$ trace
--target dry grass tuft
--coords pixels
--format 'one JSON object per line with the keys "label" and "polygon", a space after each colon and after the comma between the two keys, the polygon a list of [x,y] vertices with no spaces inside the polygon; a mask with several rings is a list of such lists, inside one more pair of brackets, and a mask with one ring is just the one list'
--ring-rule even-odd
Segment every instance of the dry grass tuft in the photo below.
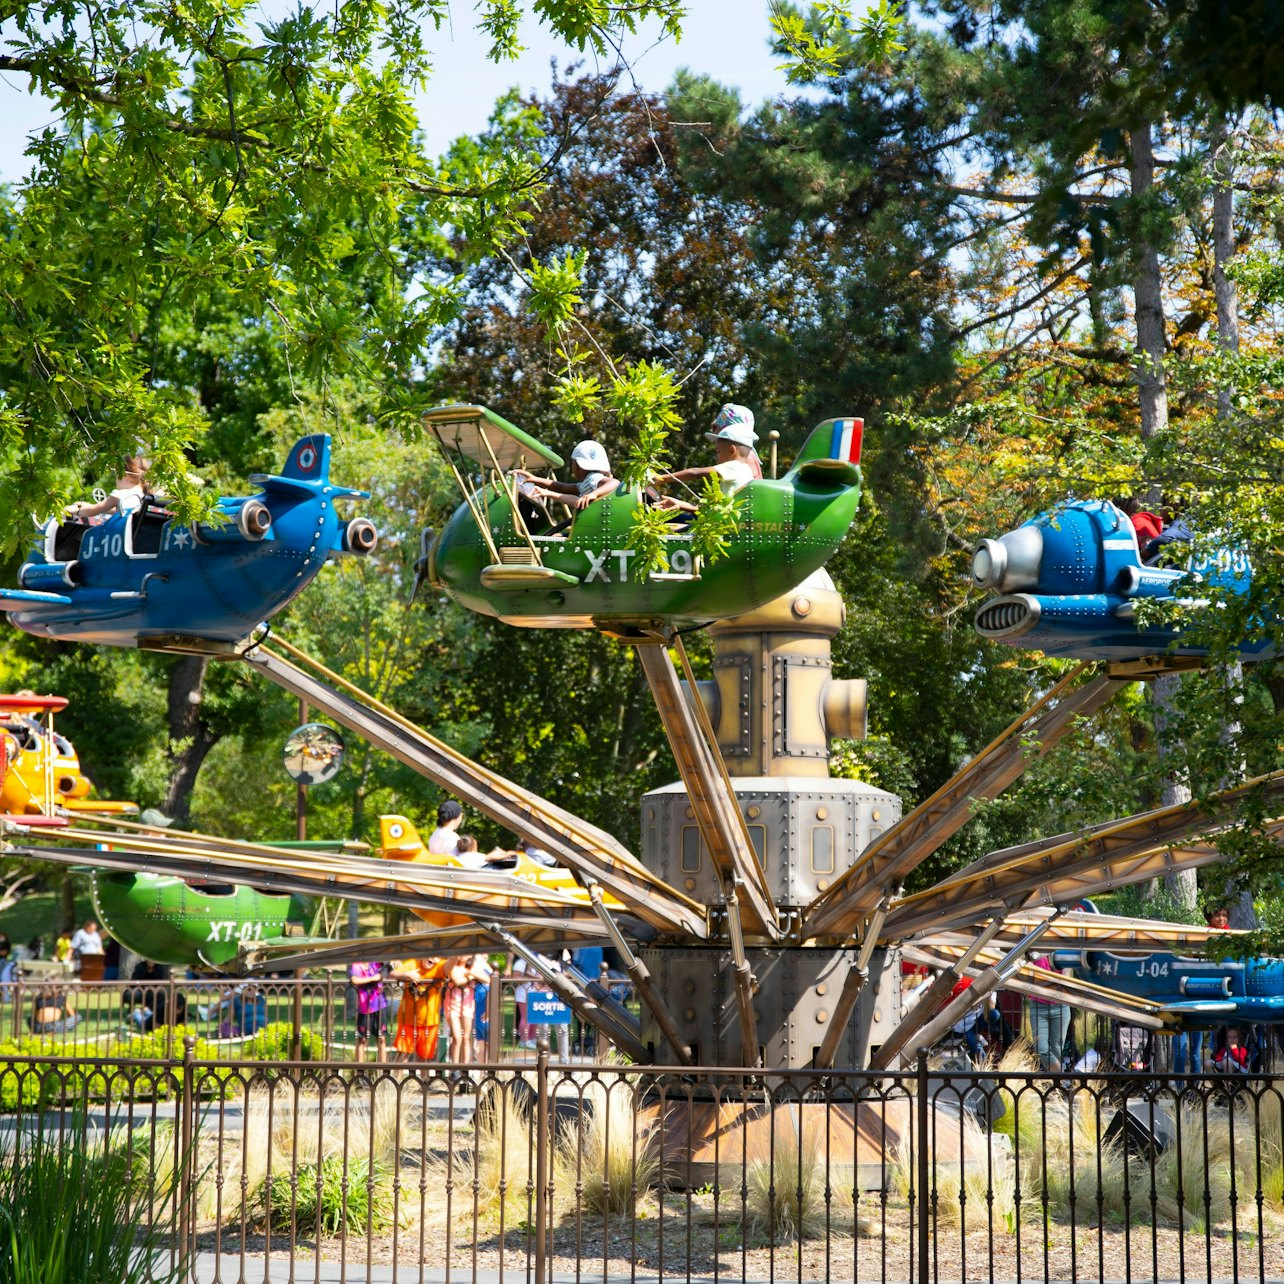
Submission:
{"label": "dry grass tuft", "polygon": [[558,1138],[554,1158],[555,1185],[563,1194],[578,1191],[578,1206],[593,1214],[632,1214],[638,1200],[653,1190],[661,1175],[661,1159],[654,1128],[639,1121],[634,1090],[625,1080],[617,1081],[613,1089],[597,1079],[585,1083],[580,1094],[581,1108],[577,1127],[567,1128]]}

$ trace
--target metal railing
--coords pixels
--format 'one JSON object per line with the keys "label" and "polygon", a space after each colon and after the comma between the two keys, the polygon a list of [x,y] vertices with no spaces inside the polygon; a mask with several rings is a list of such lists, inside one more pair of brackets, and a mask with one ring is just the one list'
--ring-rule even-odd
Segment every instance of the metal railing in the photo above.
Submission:
{"label": "metal railing", "polygon": [[162,1229],[165,1253],[204,1281],[315,1280],[322,1261],[341,1262],[345,1278],[392,1280],[847,1280],[1269,1279],[1284,1268],[1284,1085],[1266,1077],[1087,1076],[916,1069],[893,1073],[728,1070],[553,1063],[544,1045],[528,1067],[203,1060],[189,1036],[179,1058],[142,1060],[12,1057],[0,1061],[0,1134],[11,1165],[36,1135],[127,1157],[137,1225]]}
{"label": "metal railing", "polygon": [[[354,1055],[358,1036],[356,993],[341,973],[321,977],[207,981],[182,979],[82,982],[71,974],[28,976],[0,984],[0,1048],[37,1054],[174,1057],[180,1053],[184,1033],[200,1038],[204,1055],[232,1057],[256,1055],[261,1059],[341,1060]],[[489,1041],[479,1047],[478,1060],[534,1060],[533,1042],[538,1029],[549,1033],[556,1055],[559,1046],[557,1032],[546,1027],[524,1028],[521,1004],[514,993],[532,982],[528,976],[496,975],[487,1002]],[[574,1015],[567,1033],[567,1056],[577,1059],[604,1055],[608,1046]],[[395,1033],[402,986],[385,979],[387,1038],[390,1047]],[[36,1022],[38,1013],[65,996],[71,1016],[58,1022]],[[630,981],[611,978],[611,987],[637,1012]],[[439,1055],[446,1056],[444,1030]],[[374,1057],[374,1039],[367,1055]]]}

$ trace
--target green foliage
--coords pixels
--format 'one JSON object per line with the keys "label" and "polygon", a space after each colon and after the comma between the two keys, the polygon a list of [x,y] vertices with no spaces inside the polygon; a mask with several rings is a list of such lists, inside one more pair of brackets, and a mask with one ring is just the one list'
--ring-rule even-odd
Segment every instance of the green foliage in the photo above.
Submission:
{"label": "green foliage", "polygon": [[288,1231],[295,1225],[303,1233],[316,1226],[321,1234],[333,1236],[344,1230],[351,1234],[382,1233],[392,1228],[394,1208],[391,1169],[379,1161],[371,1168],[367,1159],[359,1155],[348,1154],[346,1165],[342,1156],[329,1152],[318,1163],[302,1163],[292,1172],[276,1172],[266,1181],[259,1199],[273,1230]]}
{"label": "green foliage", "polygon": [[857,780],[898,795],[901,799],[914,800],[919,796],[918,783],[914,775],[912,759],[906,750],[899,747],[885,734],[876,734],[860,740],[841,740],[832,742],[829,772],[832,777]]}
{"label": "green foliage", "polygon": [[[274,1022],[266,1025],[242,1045],[240,1056],[246,1059],[269,1062],[286,1061],[293,1059],[293,1026],[287,1022]],[[324,1038],[311,1029],[302,1029],[300,1033],[299,1059],[306,1061],[319,1061],[327,1059]]]}
{"label": "green foliage", "polygon": [[[672,534],[673,529],[669,514],[663,510],[641,504],[635,512],[625,539],[626,546],[636,554],[635,574],[651,574],[667,572],[669,566],[667,537]],[[645,571],[637,570],[641,566]]]}
{"label": "green foliage", "polygon": [[785,71],[791,84],[809,84],[819,79],[838,76],[856,64],[879,64],[906,48],[897,38],[904,20],[903,6],[900,0],[877,0],[857,19],[853,19],[853,7],[849,0],[824,0],[810,4],[808,17],[804,18],[795,6],[782,0],[771,0],[770,21],[776,52],[787,55],[789,60],[777,69]]}
{"label": "green foliage", "polygon": [[0,1169],[0,1284],[166,1284],[188,1277],[185,1249],[171,1259],[169,1227],[149,1215],[150,1187],[133,1179],[129,1157],[116,1150],[94,1150],[84,1130],[69,1133],[27,1133]]}
{"label": "green foliage", "polygon": [[739,513],[743,497],[724,492],[717,476],[710,475],[705,478],[701,491],[697,511],[689,527],[693,553],[710,565],[726,554],[740,527]]}
{"label": "green foliage", "polygon": [[570,320],[581,303],[582,276],[587,250],[572,251],[567,249],[561,258],[551,257],[547,263],[532,262],[529,269],[530,289],[528,304],[536,318],[551,330],[560,333]]}

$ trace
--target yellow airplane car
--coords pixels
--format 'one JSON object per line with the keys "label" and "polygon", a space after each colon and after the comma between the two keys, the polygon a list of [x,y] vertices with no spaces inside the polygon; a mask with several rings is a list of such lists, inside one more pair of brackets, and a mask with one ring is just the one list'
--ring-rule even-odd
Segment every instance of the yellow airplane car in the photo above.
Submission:
{"label": "yellow airplane car", "polygon": [[137,815],[139,808],[133,803],[89,798],[93,784],[82,771],[74,746],[54,730],[54,714],[67,707],[67,698],[22,692],[16,695],[0,695],[0,813],[12,816],[55,816],[59,810],[100,815]]}
{"label": "yellow airplane car", "polygon": [[[543,864],[526,853],[497,849],[481,856],[485,864],[468,866],[456,856],[431,853],[412,822],[399,815],[382,815],[380,819],[380,854],[386,859],[414,862],[453,869],[476,868],[486,872],[504,873],[529,882],[544,890],[560,892],[580,901],[586,907],[591,905],[590,897],[568,868],[555,864]],[[462,926],[471,922],[471,918],[435,911],[415,911],[418,916],[436,927]],[[606,893],[602,902],[609,910],[626,909],[622,901]]]}

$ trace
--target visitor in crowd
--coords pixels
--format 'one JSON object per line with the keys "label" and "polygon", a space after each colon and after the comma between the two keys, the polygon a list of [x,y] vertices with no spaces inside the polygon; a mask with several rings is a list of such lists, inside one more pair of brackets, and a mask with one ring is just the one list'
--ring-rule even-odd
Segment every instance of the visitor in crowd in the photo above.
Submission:
{"label": "visitor in crowd", "polygon": [[[1041,1067],[1046,1071],[1057,1071],[1063,1069],[1063,1053],[1070,1016],[1069,1006],[1048,999],[1030,998],[1030,1020],[1034,1050]],[[1044,970],[1055,971],[1050,956],[1042,955],[1032,959],[1033,965]]]}
{"label": "visitor in crowd", "polygon": [[1154,1042],[1152,1033],[1138,1026],[1121,1022],[1116,1024],[1113,1037],[1112,1060],[1119,1070],[1138,1072],[1149,1072],[1153,1066]]}
{"label": "visitor in crowd", "polygon": [[458,833],[463,817],[463,807],[455,800],[446,800],[437,809],[437,825],[428,840],[428,850],[430,854],[456,856],[458,845]]}
{"label": "visitor in crowd", "polygon": [[64,928],[56,939],[53,949],[53,959],[68,969],[73,965],[72,948],[72,934]]}
{"label": "visitor in crowd", "polygon": [[[527,1004],[530,987],[529,981],[524,979],[514,986],[513,993],[516,1011],[514,1035],[519,1048],[529,1050],[535,1047],[535,1038],[534,1029],[527,1021]],[[528,973],[528,965],[525,959],[519,956],[514,962],[512,971],[515,976],[520,975],[525,978]]]}
{"label": "visitor in crowd", "polygon": [[489,1035],[489,1018],[488,1001],[494,970],[487,955],[478,953],[473,960],[473,970],[476,980],[474,995],[475,1016],[473,1029],[475,1058],[479,1063],[486,1060]]}
{"label": "visitor in crowd", "polygon": [[[1201,1029],[1181,1030],[1172,1040],[1172,1069],[1175,1074],[1201,1074],[1204,1070],[1205,1031]],[[1222,903],[1208,908],[1205,914],[1209,928],[1224,930],[1229,927],[1229,908]],[[1216,1036],[1214,1031],[1209,1040],[1210,1053]]]}
{"label": "visitor in crowd", "polygon": [[403,991],[398,1013],[398,1025],[394,1045],[399,1059],[429,1062],[436,1060],[442,1004],[442,989],[445,978],[445,962],[437,959],[410,959],[394,964],[391,977],[402,982]]}
{"label": "visitor in crowd", "polygon": [[103,953],[104,967],[102,977],[103,981],[116,981],[120,979],[120,970],[121,948],[120,943],[108,934],[103,941]]}
{"label": "visitor in crowd", "polygon": [[1213,1060],[1213,1071],[1224,1074],[1237,1074],[1248,1073],[1250,1068],[1250,1049],[1244,1039],[1243,1031],[1238,1027],[1229,1027],[1226,1032],[1225,1043],[1215,1054]]}
{"label": "visitor in crowd", "polygon": [[43,956],[44,945],[42,936],[37,935],[31,939],[26,947],[26,961],[32,961],[41,960]]}
{"label": "visitor in crowd", "polygon": [[357,1010],[356,1022],[355,1059],[357,1063],[365,1063],[369,1041],[373,1037],[376,1042],[376,1061],[383,1062],[387,1055],[387,1011],[389,1001],[384,989],[382,966],[376,962],[352,963],[349,968],[349,980],[355,989]]}
{"label": "visitor in crowd", "polygon": [[[156,1028],[169,1024],[168,1002],[170,970],[168,966],[144,958],[135,965],[130,980],[136,983],[134,988],[125,992],[121,1001],[127,1023],[141,1033],[149,1033]],[[186,996],[179,990],[174,993],[174,1024],[186,1024]]]}
{"label": "visitor in crowd", "polygon": [[95,920],[89,918],[72,937],[70,943],[72,957],[76,960],[77,971],[83,971],[83,960],[87,957],[101,957],[104,953],[104,944]]}
{"label": "visitor in crowd", "polygon": [[246,1038],[255,1034],[267,1024],[266,995],[256,984],[246,983],[223,991],[217,1010],[218,1014],[226,1013],[219,1025],[219,1038]]}
{"label": "visitor in crowd", "polygon": [[62,1034],[74,1030],[78,1022],[72,997],[64,986],[50,985],[41,988],[34,1001],[30,1023],[33,1034]]}
{"label": "visitor in crowd", "polygon": [[473,1031],[476,1013],[475,1000],[475,988],[478,974],[474,966],[474,957],[458,956],[449,960],[446,971],[444,1010],[448,1036],[447,1060],[454,1065],[467,1065],[473,1061]]}

